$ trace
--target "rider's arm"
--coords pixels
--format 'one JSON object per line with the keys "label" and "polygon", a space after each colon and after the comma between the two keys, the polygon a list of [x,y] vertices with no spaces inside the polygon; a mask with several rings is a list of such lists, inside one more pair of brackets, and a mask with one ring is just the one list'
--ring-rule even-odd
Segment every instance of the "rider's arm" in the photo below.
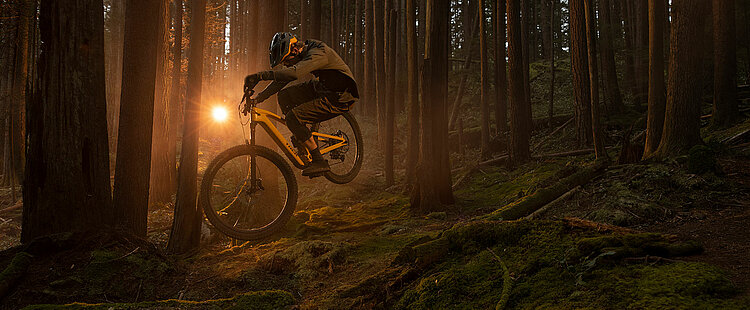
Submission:
{"label": "rider's arm", "polygon": [[302,77],[328,64],[328,59],[323,48],[316,48],[308,51],[307,56],[292,67],[283,67],[279,69],[260,72],[256,75],[260,76],[260,80],[274,80],[255,98],[260,102],[265,100],[285,87],[289,83]]}
{"label": "rider's arm", "polygon": [[262,92],[257,95],[255,99],[259,102],[263,102],[271,96],[275,94],[285,87],[289,82],[286,82],[276,81],[275,80],[267,86]]}

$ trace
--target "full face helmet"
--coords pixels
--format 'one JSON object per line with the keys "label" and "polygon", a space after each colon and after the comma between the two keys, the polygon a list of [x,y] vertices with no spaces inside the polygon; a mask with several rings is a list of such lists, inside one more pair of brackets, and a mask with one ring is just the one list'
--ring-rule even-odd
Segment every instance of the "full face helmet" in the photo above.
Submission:
{"label": "full face helmet", "polygon": [[272,68],[283,62],[290,55],[291,51],[292,44],[298,42],[298,38],[294,34],[286,32],[280,32],[275,34],[271,42],[269,50],[270,64]]}

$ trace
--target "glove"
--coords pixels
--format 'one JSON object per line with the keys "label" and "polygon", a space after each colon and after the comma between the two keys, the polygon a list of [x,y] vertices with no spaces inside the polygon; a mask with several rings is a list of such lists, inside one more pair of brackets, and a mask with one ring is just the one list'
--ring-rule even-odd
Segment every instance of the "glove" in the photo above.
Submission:
{"label": "glove", "polygon": [[243,114],[246,115],[251,111],[251,107],[257,104],[258,103],[257,99],[253,98],[247,98],[242,111]]}
{"label": "glove", "polygon": [[244,88],[245,92],[247,92],[251,90],[259,83],[261,79],[259,75],[257,74],[247,75],[244,81]]}

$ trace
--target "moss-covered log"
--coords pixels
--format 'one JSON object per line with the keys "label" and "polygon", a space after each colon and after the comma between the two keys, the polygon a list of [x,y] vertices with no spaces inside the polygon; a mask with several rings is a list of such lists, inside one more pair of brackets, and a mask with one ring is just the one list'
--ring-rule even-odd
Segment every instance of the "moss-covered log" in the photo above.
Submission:
{"label": "moss-covered log", "polygon": [[587,183],[592,179],[603,172],[606,166],[605,163],[598,162],[590,166],[584,168],[570,176],[551,186],[537,191],[532,194],[527,196],[520,200],[505,206],[482,218],[484,219],[491,220],[515,220],[526,216],[541,208],[577,186],[583,185]]}
{"label": "moss-covered log", "polygon": [[10,263],[0,274],[0,298],[4,297],[5,295],[26,272],[31,262],[32,255],[24,252],[18,252],[14,257]]}

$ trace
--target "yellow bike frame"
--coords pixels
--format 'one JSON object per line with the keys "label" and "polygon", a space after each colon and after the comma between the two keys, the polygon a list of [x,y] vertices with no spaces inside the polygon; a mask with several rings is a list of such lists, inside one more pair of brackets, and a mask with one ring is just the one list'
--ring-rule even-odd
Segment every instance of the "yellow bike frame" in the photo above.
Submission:
{"label": "yellow bike frame", "polygon": [[[255,107],[253,107],[251,114],[251,123],[261,124],[261,126],[281,149],[293,164],[298,167],[302,167],[310,161],[309,152],[304,160],[296,152],[290,142],[288,142],[273,123],[275,121],[285,125],[285,119],[269,111]],[[347,145],[347,141],[341,137],[316,132],[312,132],[313,137],[332,139],[338,142],[320,150],[322,155],[336,149]]]}

